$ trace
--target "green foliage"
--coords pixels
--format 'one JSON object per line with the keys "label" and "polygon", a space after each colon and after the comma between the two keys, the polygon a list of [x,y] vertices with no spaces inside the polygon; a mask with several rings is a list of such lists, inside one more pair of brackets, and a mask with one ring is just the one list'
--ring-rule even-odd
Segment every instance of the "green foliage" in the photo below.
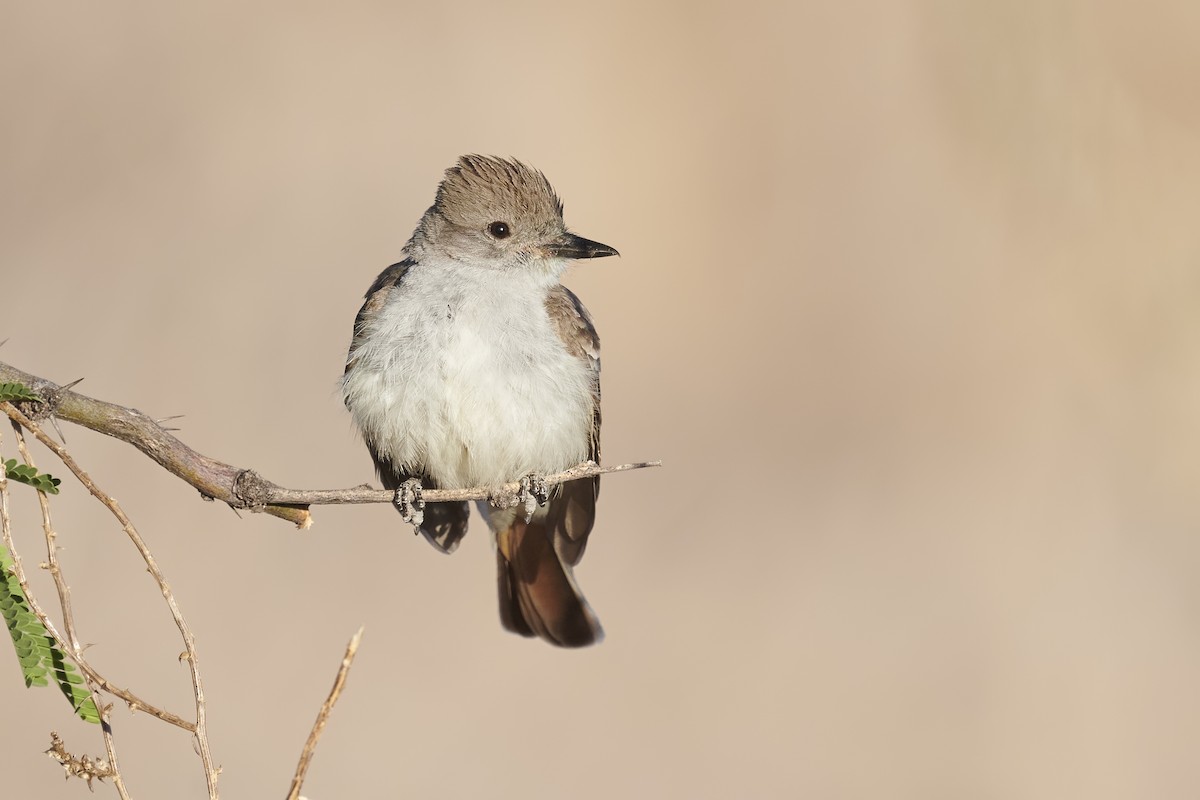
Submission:
{"label": "green foliage", "polygon": [[82,678],[29,607],[26,597],[13,570],[13,562],[7,549],[0,545],[0,612],[10,633],[27,686],[47,686],[52,678],[70,703],[78,716],[87,722],[100,723],[99,712]]}
{"label": "green foliage", "polygon": [[[14,459],[9,459],[3,463],[6,478],[32,486],[40,491],[50,494],[58,494],[61,480],[53,477],[46,473],[40,473],[34,468],[20,464]],[[40,401],[41,399],[31,392],[27,387],[20,383],[0,383],[0,402],[11,401]]]}
{"label": "green foliage", "polygon": [[39,473],[35,468],[18,463],[15,458],[3,462],[6,478],[24,483],[49,494],[58,494],[61,480],[53,477],[47,473]]}
{"label": "green foliage", "polygon": [[27,387],[20,383],[0,383],[0,402],[7,401],[39,401],[42,399],[30,391]]}

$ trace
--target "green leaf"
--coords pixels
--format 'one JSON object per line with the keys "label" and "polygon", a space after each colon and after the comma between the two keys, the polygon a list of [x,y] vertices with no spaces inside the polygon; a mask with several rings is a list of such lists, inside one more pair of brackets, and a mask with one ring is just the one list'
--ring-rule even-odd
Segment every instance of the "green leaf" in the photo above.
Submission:
{"label": "green leaf", "polygon": [[20,383],[0,383],[0,402],[7,401],[34,401],[41,402],[41,398],[31,392],[27,387]]}
{"label": "green leaf", "polygon": [[[48,686],[51,676],[71,705],[78,717],[88,722],[100,723],[100,714],[82,677],[32,611],[19,581],[12,571],[13,561],[6,548],[0,544],[0,613],[10,634],[27,686]],[[10,465],[6,462],[6,473]]]}
{"label": "green leaf", "polygon": [[15,458],[3,462],[6,478],[29,485],[40,491],[50,494],[58,494],[61,480],[46,473],[40,473],[34,468],[27,465],[18,463]]}

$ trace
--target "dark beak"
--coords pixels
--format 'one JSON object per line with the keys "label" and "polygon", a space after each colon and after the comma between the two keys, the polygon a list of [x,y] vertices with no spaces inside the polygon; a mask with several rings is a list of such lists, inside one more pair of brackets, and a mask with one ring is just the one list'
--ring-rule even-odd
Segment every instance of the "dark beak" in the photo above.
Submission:
{"label": "dark beak", "polygon": [[552,256],[573,259],[595,258],[620,255],[615,248],[569,233],[565,233],[546,247],[547,252]]}

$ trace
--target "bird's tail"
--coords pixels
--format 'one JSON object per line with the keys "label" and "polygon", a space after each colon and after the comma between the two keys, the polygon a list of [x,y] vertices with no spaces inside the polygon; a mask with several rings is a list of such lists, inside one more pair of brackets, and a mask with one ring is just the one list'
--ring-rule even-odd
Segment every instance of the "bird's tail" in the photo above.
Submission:
{"label": "bird's tail", "polygon": [[545,519],[528,522],[518,516],[508,528],[498,531],[496,535],[500,613],[503,626],[510,631],[526,636],[536,636],[561,647],[582,647],[598,642],[603,639],[603,630],[575,581],[571,567],[564,563],[553,546],[552,534]]}

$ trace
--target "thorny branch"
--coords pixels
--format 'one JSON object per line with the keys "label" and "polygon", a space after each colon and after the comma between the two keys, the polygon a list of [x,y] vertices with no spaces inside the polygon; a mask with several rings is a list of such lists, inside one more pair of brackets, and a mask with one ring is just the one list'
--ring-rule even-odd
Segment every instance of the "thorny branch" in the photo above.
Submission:
{"label": "thorny branch", "polygon": [[[101,720],[102,737],[107,755],[107,762],[91,761],[85,755],[82,760],[64,760],[58,755],[66,755],[61,740],[54,734],[50,753],[63,764],[69,775],[85,777],[90,789],[93,778],[111,777],[121,800],[130,800],[121,774],[111,725],[110,706],[100,697],[97,683],[85,675],[85,679]],[[45,493],[38,491],[38,496],[47,548],[47,562],[42,566],[50,572],[57,590],[69,652],[77,665],[84,661],[83,650],[76,632],[69,587],[58,558],[57,535],[53,527],[48,499]],[[22,428],[16,421],[12,422],[18,449],[26,465],[37,468],[26,445]]]}
{"label": "thorny branch", "polygon": [[194,637],[180,610],[171,590],[148,547],[117,501],[98,487],[61,444],[45,434],[38,425],[10,403],[0,403],[0,407],[12,419],[26,428],[44,445],[53,452],[75,476],[114,516],[145,562],[148,571],[156,582],[184,642],[185,652],[183,659],[187,662],[193,686],[196,720],[190,727],[204,768],[210,797],[214,800],[218,797],[217,776],[219,772],[212,759],[207,733],[205,700]]}
{"label": "thorny branch", "polygon": [[[141,710],[192,733],[205,771],[210,798],[216,799],[218,769],[212,759],[207,735],[204,694],[197,661],[194,639],[153,556],[117,502],[101,490],[58,442],[46,435],[35,421],[46,418],[67,420],[132,444],[168,471],[192,485],[207,499],[220,500],[233,508],[269,513],[307,529],[313,522],[308,507],[317,504],[391,503],[395,493],[365,486],[328,490],[293,490],[276,485],[251,470],[229,465],[198,453],[140,411],[72,392],[73,383],[63,387],[0,362],[0,382],[22,383],[43,400],[32,404],[0,403],[0,409],[12,420],[23,458],[32,465],[19,428],[24,427],[63,461],[81,483],[114,514],[139,552],[160,589],[183,639],[196,702],[196,719],[194,723],[152,705],[107,680],[90,666],[84,657],[74,629],[69,590],[58,563],[54,534],[45,497],[39,492],[49,556],[45,566],[53,576],[63,610],[65,636],[58,631],[32,595],[18,555],[13,548],[7,510],[7,492],[2,472],[0,476],[0,529],[14,562],[14,573],[26,593],[30,608],[60,647],[72,655],[94,694],[98,688],[126,702],[132,710]],[[350,642],[331,691],[319,713],[301,755],[288,797],[297,797],[320,736],[345,683],[362,635],[361,628]],[[52,744],[51,752],[73,774],[90,778],[112,777],[122,798],[128,798],[118,770],[106,706],[97,701],[104,725],[108,762],[79,760]],[[515,506],[522,501],[522,482],[516,481],[501,486],[451,490],[425,489],[421,498],[426,502],[486,500],[497,506]],[[598,475],[662,465],[658,460],[605,467],[589,461],[545,477],[547,487]]]}
{"label": "thorny branch", "polygon": [[[309,505],[392,502],[394,493],[365,486],[332,490],[302,490],[286,489],[263,478],[252,470],[232,466],[200,454],[170,434],[153,419],[139,411],[86,396],[0,362],[0,382],[20,382],[46,401],[36,405],[35,418],[52,417],[69,421],[132,444],[168,471],[189,483],[205,497],[222,501],[233,508],[264,512],[290,521],[303,529],[312,525]],[[504,486],[454,490],[426,489],[421,496],[425,502],[504,499],[510,506],[518,503],[519,481]],[[560,473],[546,476],[548,486],[597,475],[662,465],[657,461],[606,467],[587,462]]]}
{"label": "thorny branch", "polygon": [[[11,527],[8,513],[6,480],[0,471],[0,533],[14,563],[13,572],[26,596],[30,609],[62,650],[73,653],[71,646],[42,608],[33,593],[24,570],[22,561],[11,537]],[[143,700],[132,692],[118,687],[93,669],[85,658],[79,658],[76,662],[81,672],[104,691],[122,700],[133,710],[143,711],[163,721],[192,732],[196,729],[194,724],[177,715],[159,708]]]}

